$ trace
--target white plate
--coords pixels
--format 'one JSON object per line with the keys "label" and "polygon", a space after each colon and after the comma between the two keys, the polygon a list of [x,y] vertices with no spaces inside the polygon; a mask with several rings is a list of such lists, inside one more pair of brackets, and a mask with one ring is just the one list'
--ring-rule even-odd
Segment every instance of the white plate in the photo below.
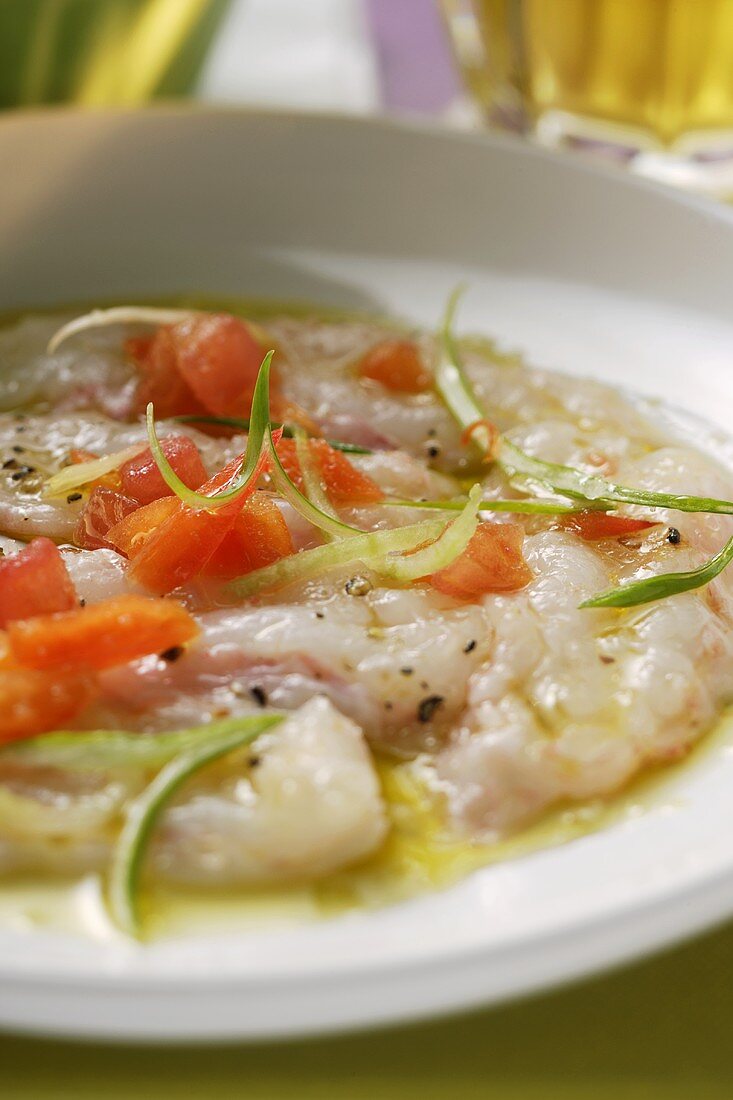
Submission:
{"label": "white plate", "polygon": [[[731,275],[733,271],[733,219],[727,211],[506,140],[326,117],[163,108],[142,114],[84,115],[60,112],[3,118],[0,129],[3,199],[0,208],[0,308],[180,291],[272,296],[389,310],[431,325],[456,280],[471,284],[461,321],[524,350],[534,362],[635,385],[727,427],[733,422]],[[680,938],[733,913],[733,755],[720,738],[686,769],[676,773],[644,814],[623,816],[606,830],[562,847],[482,870],[448,891],[381,911],[267,931],[180,936],[146,947],[38,930],[0,931],[0,1024],[17,1029],[73,1035],[177,1040],[305,1034],[420,1016],[499,1000],[596,970]]]}

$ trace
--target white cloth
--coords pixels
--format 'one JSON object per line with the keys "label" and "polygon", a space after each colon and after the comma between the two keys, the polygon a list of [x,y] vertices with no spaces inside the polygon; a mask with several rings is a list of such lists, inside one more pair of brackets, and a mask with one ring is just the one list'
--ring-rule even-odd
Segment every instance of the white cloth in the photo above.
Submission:
{"label": "white cloth", "polygon": [[231,102],[310,109],[334,109],[359,114],[373,113],[379,109],[379,91],[377,69],[361,0],[235,0],[209,55],[199,88],[199,97],[207,101]]}

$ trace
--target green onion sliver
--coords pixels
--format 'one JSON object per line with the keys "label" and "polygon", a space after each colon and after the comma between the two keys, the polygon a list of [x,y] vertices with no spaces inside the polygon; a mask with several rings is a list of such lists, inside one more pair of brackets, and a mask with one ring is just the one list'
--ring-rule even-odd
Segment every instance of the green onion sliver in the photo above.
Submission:
{"label": "green onion sliver", "polygon": [[9,744],[0,750],[0,760],[18,760],[24,764],[59,768],[76,771],[118,770],[128,768],[146,769],[160,767],[182,752],[200,744],[204,738],[223,735],[241,730],[243,721],[239,718],[227,718],[203,725],[158,733],[139,733],[117,730],[71,731],[56,731]]}
{"label": "green onion sliver", "polygon": [[[666,508],[695,513],[733,514],[733,502],[711,498],[657,492],[618,485],[598,475],[532,457],[515,445],[505,436],[501,436],[496,460],[512,481],[527,492],[552,492],[581,503],[587,508],[612,508],[623,503],[655,508]],[[460,353],[453,331],[453,322],[461,288],[450,296],[440,335],[442,350],[436,374],[436,386],[452,415],[464,430],[485,417],[462,364]],[[471,440],[487,452],[488,441],[478,429]]]}
{"label": "green onion sliver", "polygon": [[65,467],[48,479],[43,488],[43,495],[47,497],[64,496],[76,489],[95,480],[116,469],[145,450],[147,443],[140,442],[117,452],[83,462],[75,463]]}
{"label": "green onion sliver", "polygon": [[271,349],[266,355],[259,370],[253,394],[250,418],[250,427],[244,459],[234,484],[227,491],[220,491],[211,496],[190,489],[177,475],[168,461],[156,433],[153,403],[148,404],[146,414],[149,443],[155,461],[166,484],[181,501],[190,507],[199,510],[213,511],[237,499],[259,472],[261,455],[269,425],[269,379],[271,362],[274,353]]}
{"label": "green onion sliver", "polygon": [[303,428],[298,426],[293,426],[292,435],[295,445],[296,456],[303,480],[305,491],[304,495],[324,513],[338,519],[324,488],[319,471],[313,459],[307,434]]}
{"label": "green onion sliver", "polygon": [[464,551],[476,531],[479,521],[479,508],[481,492],[481,485],[474,485],[469,494],[468,501],[458,517],[448,525],[436,540],[411,554],[393,558],[386,566],[384,571],[392,580],[404,583],[428,576],[447,566]]}
{"label": "green onion sliver", "polygon": [[[330,506],[330,502],[326,501],[329,510],[325,511],[315,502],[300,491],[287,474],[278,455],[272,436],[272,431],[268,429],[268,438],[271,462],[270,469],[270,477],[276,489],[287,502],[308,522],[325,533],[329,538],[342,539],[363,533],[360,529],[345,523],[336,516]],[[301,468],[306,483],[305,471],[302,465]],[[325,495],[321,489],[317,496]],[[308,465],[310,465],[310,455],[308,455]]]}
{"label": "green onion sliver", "polygon": [[[557,515],[575,514],[588,510],[586,505],[556,502],[551,500],[503,499],[489,499],[479,502],[479,512],[484,511],[502,513]],[[426,501],[403,500],[383,500],[380,506],[420,509],[439,511],[462,511],[466,504],[466,500]]]}
{"label": "green onion sliver", "polygon": [[52,354],[68,339],[84,331],[112,325],[137,324],[159,325],[172,324],[189,318],[199,312],[198,310],[139,306],[119,306],[106,309],[95,309],[68,322],[55,332],[47,346],[47,353]]}
{"label": "green onion sliver", "polygon": [[641,605],[701,587],[707,584],[720,574],[733,560],[733,536],[719,552],[702,566],[694,570],[661,574],[607,590],[580,604],[580,608],[596,608],[605,607],[626,608]]}
{"label": "green onion sliver", "polygon": [[[440,352],[435,375],[436,388],[455,419],[464,430],[484,419],[485,414],[476,398],[462,362],[462,358],[453,331],[453,322],[459,299],[464,287],[459,286],[453,292],[448,301],[440,334]],[[490,444],[489,433],[478,429],[472,436],[472,440],[485,454],[489,454]]]}
{"label": "green onion sliver", "polygon": [[388,572],[392,560],[391,555],[405,553],[420,548],[423,543],[436,539],[445,531],[448,520],[424,520],[413,525],[387,530],[361,533],[334,543],[302,551],[236,579],[227,585],[226,591],[232,598],[246,598],[264,591],[274,590],[294,582],[315,577],[332,568],[353,562],[361,562],[376,569],[383,568]]}
{"label": "green onion sliver", "polygon": [[248,745],[264,732],[282,721],[282,715],[270,715],[254,718],[241,718],[238,729],[209,738],[204,742],[191,747],[170,761],[143,792],[127,806],[123,826],[115,848],[110,875],[109,894],[110,911],[118,926],[132,936],[138,936],[140,929],[139,898],[139,881],[150,838],[161,813],[171,798],[187,780],[206,765],[233,751]]}

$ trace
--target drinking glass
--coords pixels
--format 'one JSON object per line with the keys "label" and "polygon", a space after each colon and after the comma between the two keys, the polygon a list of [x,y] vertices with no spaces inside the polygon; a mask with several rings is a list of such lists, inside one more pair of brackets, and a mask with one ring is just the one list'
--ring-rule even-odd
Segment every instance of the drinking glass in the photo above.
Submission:
{"label": "drinking glass", "polygon": [[733,193],[733,2],[729,0],[443,0],[443,6],[466,84],[489,125],[525,132],[544,144],[593,152],[628,163],[635,170],[673,183],[715,193]]}

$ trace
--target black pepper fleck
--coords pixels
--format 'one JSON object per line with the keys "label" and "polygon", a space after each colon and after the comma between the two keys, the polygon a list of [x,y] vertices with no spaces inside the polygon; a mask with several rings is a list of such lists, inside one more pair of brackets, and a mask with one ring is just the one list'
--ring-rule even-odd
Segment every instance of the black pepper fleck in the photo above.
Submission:
{"label": "black pepper fleck", "polygon": [[611,656],[604,654],[600,654],[600,661],[605,664],[610,664],[615,663],[615,658]]}
{"label": "black pepper fleck", "polygon": [[19,465],[15,458],[9,458],[2,463],[2,468],[6,470],[11,469],[18,469]]}
{"label": "black pepper fleck", "polygon": [[267,696],[263,688],[257,685],[249,688],[250,694],[254,701],[261,707],[265,707],[267,703]]}
{"label": "black pepper fleck", "polygon": [[437,458],[440,454],[440,447],[436,444],[432,444],[427,447],[427,453],[428,457],[433,458]]}
{"label": "black pepper fleck", "polygon": [[172,663],[178,660],[183,655],[184,651],[183,647],[179,646],[173,646],[161,652],[160,658],[168,663]]}
{"label": "black pepper fleck", "polygon": [[433,427],[427,430],[427,436],[431,438],[436,437],[437,433],[437,429]]}
{"label": "black pepper fleck", "polygon": [[412,667],[404,667],[399,669],[402,675],[408,676],[413,674],[414,670]]}
{"label": "black pepper fleck", "polygon": [[79,600],[79,604],[80,608],[84,608],[86,605],[86,601],[83,597]]}
{"label": "black pepper fleck", "polygon": [[384,706],[385,709],[391,711],[393,708],[393,703],[390,701],[385,701]]}
{"label": "black pepper fleck", "polygon": [[248,764],[250,768],[255,768],[260,765],[262,760],[261,756],[257,755],[251,755],[248,759]]}
{"label": "black pepper fleck", "polygon": [[66,496],[67,503],[73,503],[77,501],[82,499],[82,494],[79,492],[73,492]]}
{"label": "black pepper fleck", "polygon": [[669,527],[666,533],[666,540],[673,545],[678,545],[681,541],[682,537],[680,531],[675,527]]}
{"label": "black pepper fleck", "polygon": [[12,449],[14,453],[19,454],[24,453],[25,449],[25,448],[20,445],[14,445],[13,444]]}
{"label": "black pepper fleck", "polygon": [[440,695],[431,695],[421,701],[418,708],[418,720],[423,723],[430,721],[434,715],[437,709],[441,706],[444,701],[444,697]]}
{"label": "black pepper fleck", "polygon": [[324,619],[325,617],[324,613],[320,611],[316,611],[315,615],[317,619]]}
{"label": "black pepper fleck", "polygon": [[477,644],[476,640],[472,639],[464,647],[463,652],[467,654],[471,652],[475,649]]}
{"label": "black pepper fleck", "polygon": [[30,466],[22,466],[11,474],[11,481],[20,481],[36,470]]}

